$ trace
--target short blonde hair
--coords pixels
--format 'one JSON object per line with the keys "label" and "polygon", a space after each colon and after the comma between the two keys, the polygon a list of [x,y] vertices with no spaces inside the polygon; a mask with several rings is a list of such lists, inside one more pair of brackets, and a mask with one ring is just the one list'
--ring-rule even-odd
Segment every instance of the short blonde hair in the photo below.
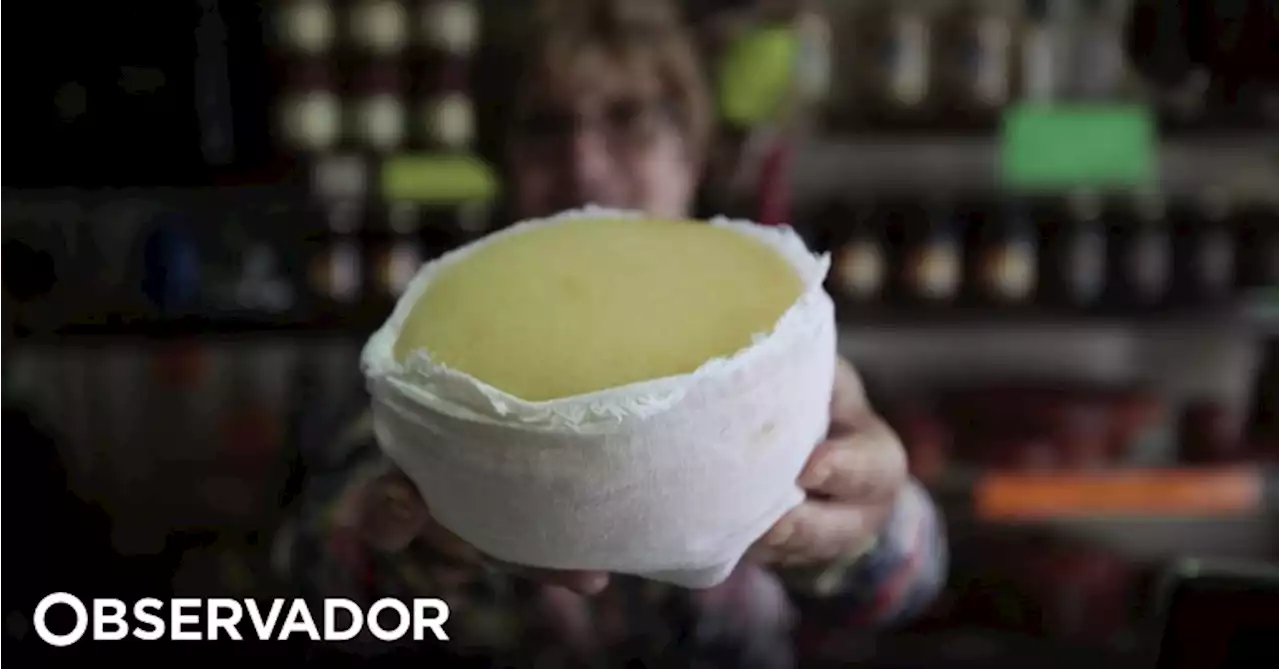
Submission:
{"label": "short blonde hair", "polygon": [[482,153],[494,162],[501,159],[513,115],[529,92],[529,87],[547,76],[558,76],[588,52],[601,53],[653,79],[663,102],[670,109],[692,152],[699,157],[705,154],[712,133],[713,115],[706,78],[694,37],[676,7],[666,0],[540,0],[531,9],[526,2],[491,0],[492,12],[517,11],[521,14],[488,20],[484,44],[473,70]]}

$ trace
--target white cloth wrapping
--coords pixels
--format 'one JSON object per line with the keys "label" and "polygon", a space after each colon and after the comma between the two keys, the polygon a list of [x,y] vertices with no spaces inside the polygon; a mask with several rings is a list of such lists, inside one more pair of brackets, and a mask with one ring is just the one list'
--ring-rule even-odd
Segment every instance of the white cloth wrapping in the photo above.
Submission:
{"label": "white cloth wrapping", "polygon": [[709,223],[745,233],[774,247],[802,276],[806,290],[769,333],[758,335],[753,344],[730,357],[710,361],[691,373],[545,402],[526,402],[433,361],[421,350],[401,365],[392,350],[410,309],[438,271],[495,239],[578,217],[637,216],[627,212],[589,208],[512,226],[426,264],[407,288],[388,321],[368,341],[361,359],[372,397],[375,430],[383,451],[415,482],[436,521],[494,558],[526,566],[628,573],[691,588],[711,587],[726,579],[751,544],[804,497],[795,480],[813,448],[826,434],[836,354],[833,302],[823,288],[830,258],[812,254],[793,229],[718,219]]}

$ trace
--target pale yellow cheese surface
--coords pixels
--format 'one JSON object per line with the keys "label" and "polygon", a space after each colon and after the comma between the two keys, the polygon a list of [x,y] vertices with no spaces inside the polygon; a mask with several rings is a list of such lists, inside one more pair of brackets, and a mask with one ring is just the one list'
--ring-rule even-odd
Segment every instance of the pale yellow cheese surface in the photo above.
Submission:
{"label": "pale yellow cheese surface", "polygon": [[410,311],[394,350],[401,362],[413,351],[425,348],[435,361],[468,374],[500,390],[529,401],[546,401],[691,372],[712,358],[731,355],[751,344],[753,335],[768,332],[803,292],[802,280],[789,263],[772,248],[739,232],[694,221],[581,219],[519,232],[488,244],[439,272]]}

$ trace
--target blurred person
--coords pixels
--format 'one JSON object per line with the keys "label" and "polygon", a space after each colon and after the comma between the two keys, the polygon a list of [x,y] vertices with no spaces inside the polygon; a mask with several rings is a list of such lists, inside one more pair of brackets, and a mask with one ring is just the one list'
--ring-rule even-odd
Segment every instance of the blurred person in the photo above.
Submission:
{"label": "blurred person", "polygon": [[[154,555],[122,555],[113,540],[113,518],[108,511],[82,496],[72,485],[72,472],[66,457],[69,441],[48,409],[38,409],[40,403],[28,397],[14,397],[6,377],[4,390],[2,428],[8,438],[6,453],[7,471],[5,532],[10,548],[3,572],[9,585],[3,595],[6,656],[26,667],[116,659],[136,661],[148,650],[163,658],[173,648],[162,643],[140,647],[129,640],[113,644],[78,643],[70,647],[55,647],[42,641],[35,630],[34,613],[42,599],[53,593],[70,593],[87,603],[97,597],[117,598],[130,602],[147,596],[163,600],[173,596],[169,579],[181,555],[170,548]],[[73,627],[73,615],[64,607],[51,608],[46,623],[54,632],[65,633]]]}
{"label": "blurred person", "polygon": [[[794,610],[819,601],[826,624],[837,628],[891,624],[919,613],[942,587],[945,545],[938,514],[925,492],[907,477],[905,453],[898,439],[870,408],[854,368],[841,359],[833,394],[830,438],[816,448],[798,482],[812,494],[763,536],[725,584],[696,592],[617,574],[539,571],[498,564],[433,522],[414,485],[381,456],[371,426],[366,397],[357,398],[363,412],[351,423],[313,425],[318,441],[308,444],[308,478],[296,520],[280,534],[278,559],[310,597],[350,597],[367,605],[380,597],[440,596],[451,606],[448,647],[473,650],[501,666],[624,666],[792,666]],[[499,159],[507,179],[510,220],[542,216],[585,204],[640,210],[657,217],[690,216],[711,134],[712,110],[694,45],[670,8],[655,0],[565,0],[524,25],[531,33],[515,39],[519,48],[500,51],[478,64],[484,78],[478,108],[510,113],[486,151]]]}

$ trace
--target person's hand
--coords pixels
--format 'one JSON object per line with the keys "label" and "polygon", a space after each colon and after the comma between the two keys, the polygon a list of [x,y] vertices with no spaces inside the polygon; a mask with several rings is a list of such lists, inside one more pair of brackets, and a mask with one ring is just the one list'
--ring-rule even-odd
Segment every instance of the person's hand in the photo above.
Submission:
{"label": "person's hand", "polygon": [[389,552],[403,551],[415,540],[423,541],[432,549],[448,559],[480,568],[497,566],[520,576],[551,585],[557,585],[581,594],[590,595],[600,592],[609,584],[608,574],[597,572],[543,570],[498,563],[434,521],[413,483],[399,470],[380,476],[365,487],[359,504],[360,516],[358,524],[366,540],[377,549]]}
{"label": "person's hand", "polygon": [[[810,494],[809,499],[781,519],[751,550],[751,556],[767,563],[798,565],[820,562],[865,548],[877,534],[906,478],[906,456],[895,434],[868,409],[861,384],[851,366],[840,359],[833,390],[830,438],[815,449],[799,480]],[[609,575],[602,572],[540,570],[498,563],[434,521],[414,485],[400,472],[394,471],[373,481],[364,491],[359,525],[368,542],[384,551],[400,551],[418,539],[449,559],[479,567],[496,566],[544,583],[558,585],[581,594],[596,594],[608,586]]]}
{"label": "person's hand", "polygon": [[859,553],[870,547],[880,532],[900,491],[907,481],[906,453],[896,435],[868,406],[861,383],[851,365],[842,358],[838,360],[831,409],[831,425],[828,438],[813,451],[797,482],[807,491],[807,499],[777,522],[751,549],[748,556],[760,562],[789,566],[812,565]]}

